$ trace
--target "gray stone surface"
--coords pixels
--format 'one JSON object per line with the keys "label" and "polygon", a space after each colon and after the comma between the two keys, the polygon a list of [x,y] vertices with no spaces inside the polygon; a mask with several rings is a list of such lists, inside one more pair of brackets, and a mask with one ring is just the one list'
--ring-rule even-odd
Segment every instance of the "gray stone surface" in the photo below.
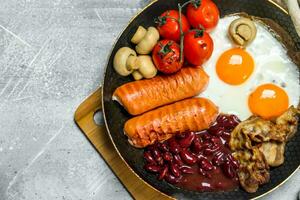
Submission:
{"label": "gray stone surface", "polygon": [[[0,0],[0,7],[0,200],[17,200],[22,199],[29,200],[76,199],[130,199],[130,196],[73,122],[73,115],[76,108],[84,98],[99,86],[103,78],[103,71],[107,56],[116,37],[134,14],[149,2],[146,0]],[[300,186],[300,172],[297,172],[287,183],[262,199],[295,199]]]}

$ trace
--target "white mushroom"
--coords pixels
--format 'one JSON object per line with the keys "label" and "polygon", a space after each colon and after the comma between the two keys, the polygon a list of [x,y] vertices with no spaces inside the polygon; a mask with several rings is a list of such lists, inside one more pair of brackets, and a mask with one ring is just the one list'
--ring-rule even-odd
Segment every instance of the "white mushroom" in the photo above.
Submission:
{"label": "white mushroom", "polygon": [[147,55],[140,55],[139,57],[138,55],[137,64],[139,73],[145,78],[152,78],[157,74],[157,70],[151,58],[151,56]]}
{"label": "white mushroom", "polygon": [[138,70],[135,70],[132,74],[134,79],[136,80],[140,80],[144,77],[143,76]]}
{"label": "white mushroom", "polygon": [[143,39],[147,32],[147,31],[143,26],[139,26],[137,30],[131,40],[132,43],[137,44]]}
{"label": "white mushroom", "polygon": [[137,56],[137,55],[135,51],[128,47],[123,47],[119,49],[115,55],[113,62],[114,70],[115,68],[116,72],[122,76],[127,76],[131,74],[132,74],[135,80],[139,80],[143,78],[150,78],[154,77],[157,73],[157,70],[154,65],[152,61],[151,56],[147,55],[143,55]]}
{"label": "white mushroom", "polygon": [[230,38],[238,45],[242,47],[246,47],[248,45],[253,41],[256,36],[256,31],[257,33],[256,27],[253,21],[250,19],[243,17],[233,20],[229,27],[228,32]]}
{"label": "white mushroom", "polygon": [[145,55],[150,53],[159,39],[159,34],[158,30],[154,27],[149,27],[146,32],[144,28],[140,26],[136,32],[131,40],[134,43],[138,45],[135,48],[137,53]]}
{"label": "white mushroom", "polygon": [[134,64],[133,59],[137,56],[135,51],[128,47],[121,47],[117,52],[114,57],[113,64],[113,66],[117,73],[121,75],[122,76],[127,76],[133,72],[134,68]]}

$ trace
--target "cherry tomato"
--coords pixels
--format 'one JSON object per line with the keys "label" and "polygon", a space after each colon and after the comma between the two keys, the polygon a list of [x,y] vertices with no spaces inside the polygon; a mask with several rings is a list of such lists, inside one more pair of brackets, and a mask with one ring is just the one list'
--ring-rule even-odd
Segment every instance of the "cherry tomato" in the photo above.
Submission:
{"label": "cherry tomato", "polygon": [[209,34],[203,30],[200,30],[196,29],[198,30],[193,30],[187,33],[184,37],[184,54],[186,59],[190,64],[197,65],[201,65],[209,59],[213,51],[213,41]]}
{"label": "cherry tomato", "polygon": [[217,7],[213,1],[209,0],[203,0],[198,2],[200,3],[198,4],[197,5],[197,1],[194,3],[190,3],[187,8],[187,16],[188,20],[192,27],[196,28],[200,28],[202,26],[208,31],[209,31],[216,27],[217,24],[219,19],[219,11]]}
{"label": "cherry tomato", "polygon": [[155,65],[158,70],[166,74],[174,73],[175,72],[179,70],[182,66],[182,62],[180,62],[180,47],[175,41],[169,40],[160,40],[155,46],[152,52],[152,58]]}
{"label": "cherry tomato", "polygon": [[[173,40],[177,42],[180,40],[180,26],[178,22],[179,18],[179,12],[176,10],[168,10],[161,14],[155,21],[157,24],[158,25],[157,28],[159,32],[161,37],[165,39]],[[182,14],[182,18],[181,16],[182,22],[182,27],[183,33],[187,32],[189,30],[190,26],[186,17]]]}

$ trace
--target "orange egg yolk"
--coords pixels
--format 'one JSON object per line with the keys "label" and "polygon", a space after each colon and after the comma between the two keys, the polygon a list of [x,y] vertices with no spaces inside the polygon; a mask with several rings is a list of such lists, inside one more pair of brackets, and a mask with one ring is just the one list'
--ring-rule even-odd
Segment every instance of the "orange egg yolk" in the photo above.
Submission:
{"label": "orange egg yolk", "polygon": [[250,54],[248,53],[244,50],[240,48],[234,48],[226,51],[220,56],[217,62],[216,66],[216,70],[217,74],[221,80],[228,84],[233,85],[239,85],[243,83],[249,78],[252,73],[254,69],[254,61]]}
{"label": "orange egg yolk", "polygon": [[260,116],[265,119],[271,119],[279,116],[288,109],[289,101],[288,95],[286,93],[283,89],[273,84],[265,84],[256,88],[250,95],[248,99],[248,104],[250,109],[253,114]]}

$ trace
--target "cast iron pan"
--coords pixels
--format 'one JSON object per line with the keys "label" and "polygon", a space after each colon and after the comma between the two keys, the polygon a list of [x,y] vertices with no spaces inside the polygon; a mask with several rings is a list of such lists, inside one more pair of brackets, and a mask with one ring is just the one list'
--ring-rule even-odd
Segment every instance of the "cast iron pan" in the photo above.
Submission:
{"label": "cast iron pan", "polygon": [[[261,196],[275,188],[293,174],[300,165],[300,132],[299,127],[297,135],[287,144],[285,156],[286,160],[282,166],[275,168],[271,170],[271,179],[269,183],[261,186],[256,193],[250,194],[240,189],[229,192],[208,192],[202,193],[189,191],[177,188],[163,181],[158,181],[155,175],[146,172],[143,168],[144,164],[142,154],[144,150],[134,148],[127,142],[127,138],[123,133],[123,124],[131,117],[118,103],[111,100],[113,92],[117,87],[127,82],[132,81],[131,77],[121,77],[113,70],[113,57],[118,49],[124,46],[135,48],[130,42],[130,39],[139,25],[146,27],[154,25],[153,19],[158,16],[164,11],[168,9],[177,9],[177,3],[182,3],[186,1],[182,0],[157,0],[148,6],[130,22],[117,41],[113,49],[108,62],[104,79],[103,90],[103,111],[107,130],[116,148],[121,156],[133,170],[140,177],[155,188],[171,196],[179,198],[183,197],[193,199],[247,199]],[[273,20],[275,29],[277,28],[282,29],[280,35],[284,35],[283,39],[289,51],[290,55],[295,57],[294,60],[299,65],[299,53],[294,52],[300,52],[300,39],[297,35],[292,23],[289,17],[285,11],[277,5],[268,0],[215,0],[222,17],[226,15],[242,12],[255,16],[263,18],[267,18]]]}

